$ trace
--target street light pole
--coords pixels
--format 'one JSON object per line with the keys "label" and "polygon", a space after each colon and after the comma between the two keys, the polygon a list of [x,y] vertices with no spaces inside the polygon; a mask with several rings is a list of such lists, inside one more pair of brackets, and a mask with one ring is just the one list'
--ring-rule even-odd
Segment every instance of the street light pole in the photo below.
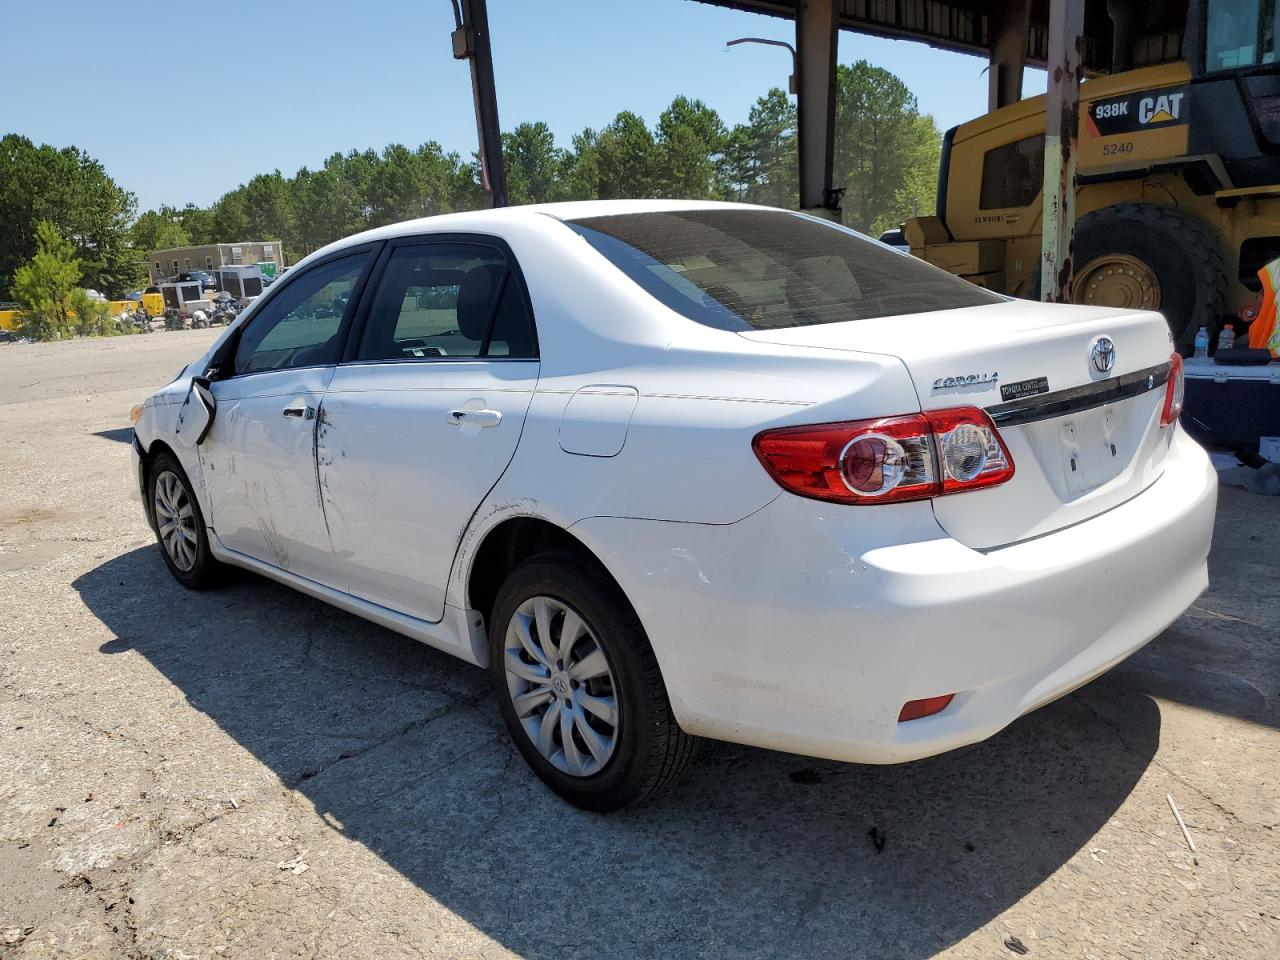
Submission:
{"label": "street light pole", "polygon": [[470,59],[473,91],[481,165],[481,180],[485,190],[491,194],[492,206],[496,208],[508,205],[508,199],[503,160],[487,11],[487,0],[452,0],[456,27],[452,35],[454,59]]}
{"label": "street light pole", "polygon": [[728,41],[726,46],[731,47],[739,44],[750,43],[781,47],[786,49],[791,53],[793,69],[789,81],[789,91],[792,95],[796,95],[798,91],[796,51],[795,47],[783,41],[754,37],[744,37]]}

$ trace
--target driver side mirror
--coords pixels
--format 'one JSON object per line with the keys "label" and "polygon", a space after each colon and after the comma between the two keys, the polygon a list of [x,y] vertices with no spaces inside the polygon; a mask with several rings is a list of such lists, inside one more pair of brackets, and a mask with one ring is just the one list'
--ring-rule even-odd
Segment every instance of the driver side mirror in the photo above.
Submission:
{"label": "driver side mirror", "polygon": [[209,379],[205,377],[193,377],[188,394],[178,415],[175,437],[180,443],[188,447],[195,447],[203,442],[213,423],[216,412],[216,401],[212,393]]}

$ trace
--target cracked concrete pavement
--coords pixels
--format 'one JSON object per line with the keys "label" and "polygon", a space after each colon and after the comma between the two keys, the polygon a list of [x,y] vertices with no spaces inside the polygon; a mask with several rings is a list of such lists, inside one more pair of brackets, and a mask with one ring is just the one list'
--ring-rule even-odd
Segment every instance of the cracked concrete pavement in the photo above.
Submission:
{"label": "cracked concrete pavement", "polygon": [[[1209,592],[1166,633],[1116,671],[974,747],[904,767],[857,767],[711,743],[674,794],[637,811],[602,818],[571,809],[542,789],[507,742],[483,672],[250,574],[205,595],[184,591],[168,577],[143,519],[129,471],[127,410],[209,343],[211,331],[0,348],[0,956],[7,958],[741,957],[982,958],[1013,956],[1003,941],[1016,935],[1036,958],[1280,957],[1280,576],[1280,502],[1224,489]],[[1173,793],[1199,848],[1190,853],[1164,798]]]}

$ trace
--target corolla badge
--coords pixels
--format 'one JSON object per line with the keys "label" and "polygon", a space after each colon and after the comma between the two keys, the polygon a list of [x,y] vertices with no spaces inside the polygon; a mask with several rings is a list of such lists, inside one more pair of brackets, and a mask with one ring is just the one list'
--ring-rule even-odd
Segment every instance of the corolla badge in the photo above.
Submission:
{"label": "corolla badge", "polygon": [[987,373],[976,373],[936,378],[932,385],[933,390],[945,390],[980,385],[994,384],[998,382],[999,378],[998,372]]}
{"label": "corolla badge", "polygon": [[1108,373],[1113,369],[1115,362],[1115,345],[1110,338],[1103,336],[1094,341],[1090,351],[1090,356],[1093,367],[1100,373]]}

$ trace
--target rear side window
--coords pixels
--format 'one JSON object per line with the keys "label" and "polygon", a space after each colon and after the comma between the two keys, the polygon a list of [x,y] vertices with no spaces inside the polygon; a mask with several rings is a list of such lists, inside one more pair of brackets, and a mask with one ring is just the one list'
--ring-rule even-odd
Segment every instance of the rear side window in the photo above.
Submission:
{"label": "rear side window", "polygon": [[405,246],[393,250],[373,300],[358,355],[359,360],[383,360],[458,357],[530,357],[537,356],[532,321],[520,284],[500,250],[480,245],[439,243]]}
{"label": "rear side window", "polygon": [[987,151],[984,155],[979,203],[981,209],[1021,208],[1030,205],[1040,193],[1043,187],[1044,135],[1037,135]]}
{"label": "rear side window", "polygon": [[910,256],[891,250],[850,230],[811,217],[780,211],[734,210],[698,210],[582,218],[567,224],[631,279],[664,304],[696,322],[726,330],[773,329],[907,314],[1001,302],[1002,298]]}

